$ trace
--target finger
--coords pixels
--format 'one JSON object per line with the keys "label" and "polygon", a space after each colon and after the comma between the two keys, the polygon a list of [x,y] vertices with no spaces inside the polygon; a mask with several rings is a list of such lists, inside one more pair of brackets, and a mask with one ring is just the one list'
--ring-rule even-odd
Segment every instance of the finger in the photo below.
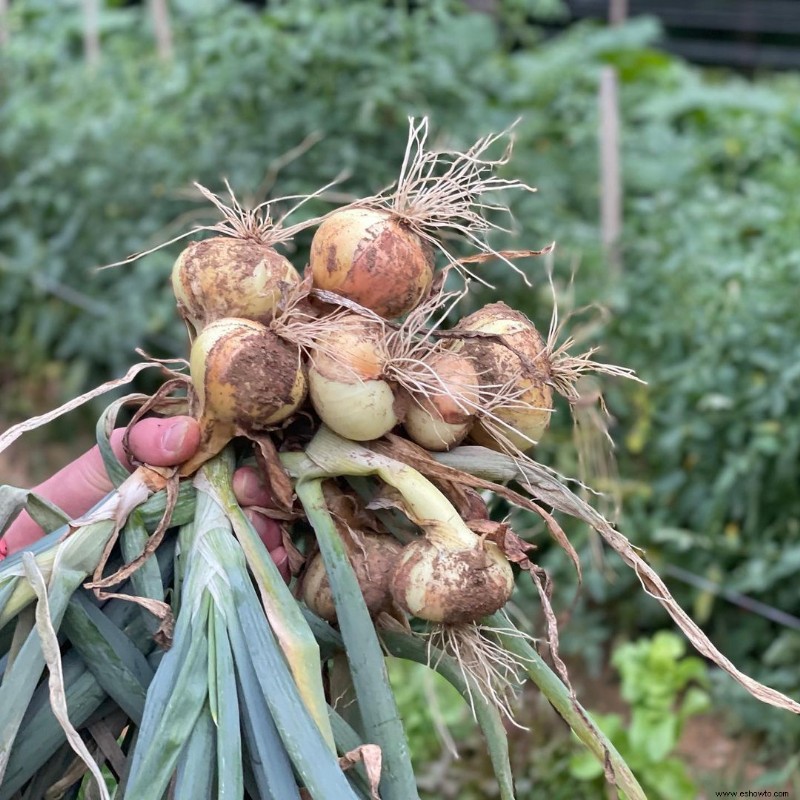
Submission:
{"label": "finger", "polygon": [[[109,479],[98,447],[95,446],[33,489],[40,495],[62,509],[68,516],[75,518],[86,512],[114,488]],[[168,419],[146,418],[137,423],[131,430],[130,442],[134,457],[143,462],[161,466],[177,465],[193,455],[199,444],[200,432],[198,423],[190,417],[176,417]],[[33,542],[42,535],[42,530],[24,511],[9,528],[4,536],[9,552],[13,552]],[[122,443],[124,429],[115,429],[110,438],[111,447],[122,463],[131,467]]]}
{"label": "finger", "polygon": [[233,474],[233,491],[241,506],[258,506],[269,508],[274,507],[274,498],[261,473],[253,467],[242,467]]}
{"label": "finger", "polygon": [[[130,450],[134,458],[140,462],[156,466],[172,466],[180,464],[192,456],[198,448],[200,439],[200,427],[197,421],[187,415],[169,418],[144,418],[131,429],[129,439]],[[124,464],[129,462],[122,446],[122,433],[114,431],[111,441],[113,450]]]}
{"label": "finger", "polygon": [[[60,508],[70,517],[78,517],[97,503],[113,488],[105,470],[99,450],[96,446],[34,488],[35,492]],[[34,542],[43,535],[43,531],[24,510],[10,526],[3,537],[7,544],[8,552],[12,553]]]}
{"label": "finger", "polygon": [[262,541],[270,552],[282,545],[282,532],[279,523],[252,508],[245,508],[244,513],[250,521]]}
{"label": "finger", "polygon": [[288,554],[285,548],[282,545],[269,552],[285,582],[288,583],[291,577]]}

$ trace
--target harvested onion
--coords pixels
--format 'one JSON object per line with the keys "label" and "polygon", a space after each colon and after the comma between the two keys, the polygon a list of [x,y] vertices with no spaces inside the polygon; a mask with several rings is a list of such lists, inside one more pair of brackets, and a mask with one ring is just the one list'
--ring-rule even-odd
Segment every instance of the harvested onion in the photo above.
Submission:
{"label": "harvested onion", "polygon": [[193,343],[190,356],[190,372],[198,403],[201,429],[201,445],[195,457],[182,468],[187,475],[222,449],[234,435],[261,431],[286,419],[296,411],[306,396],[306,380],[298,349],[280,338],[262,324],[247,319],[225,318],[211,323],[202,330]]}
{"label": "harvested onion", "polygon": [[191,244],[181,252],[174,264],[172,272],[172,284],[180,313],[198,331],[210,322],[221,318],[238,317],[266,323],[271,317],[281,295],[281,287],[298,283],[299,275],[290,262],[269,245],[251,240],[219,236]]}
{"label": "harvested onion", "polygon": [[[358,533],[357,538],[347,550],[368,610],[373,617],[383,611],[390,611],[393,602],[389,586],[391,577],[403,548],[399,542],[389,535]],[[317,553],[308,562],[302,577],[301,586],[302,599],[313,612],[327,621],[333,622],[337,617],[331,589],[321,554]]]}
{"label": "harvested onion", "polygon": [[467,355],[447,350],[435,352],[426,359],[424,364],[436,375],[435,382],[441,385],[439,391],[434,386],[423,394],[413,394],[404,421],[405,430],[413,441],[429,450],[440,451],[447,450],[463,441],[473,424],[475,410],[479,401],[479,378],[471,359]]}
{"label": "harvested onion", "polygon": [[339,435],[355,441],[365,441],[381,437],[401,422],[402,409],[396,398],[393,384],[383,378],[385,360],[383,330],[380,324],[354,314],[339,317],[335,324],[321,328],[317,336],[317,346],[312,350],[309,366],[309,393],[313,405],[322,420]]}
{"label": "harvested onion", "polygon": [[430,288],[433,275],[433,256],[430,246],[405,223],[387,210],[353,207],[336,211],[323,221],[312,239],[309,262],[316,287],[335,292],[356,302],[385,318],[398,317],[414,308]]}
{"label": "harvested onion", "polygon": [[497,335],[489,338],[468,338],[464,340],[464,350],[473,357],[486,391],[485,406],[492,411],[481,414],[469,433],[471,438],[479,444],[495,449],[505,449],[509,446],[520,451],[528,450],[539,440],[548,426],[552,411],[552,373],[547,345],[533,324],[524,314],[499,301],[488,305],[465,318],[456,325],[455,330]]}
{"label": "harvested onion", "polygon": [[427,528],[426,537],[409,543],[404,549],[392,578],[391,589],[394,599],[402,609],[416,617],[437,623],[452,624],[475,621],[500,609],[508,602],[514,587],[514,578],[509,562],[495,543],[481,540],[470,532],[472,538],[459,541],[453,538],[443,538]]}

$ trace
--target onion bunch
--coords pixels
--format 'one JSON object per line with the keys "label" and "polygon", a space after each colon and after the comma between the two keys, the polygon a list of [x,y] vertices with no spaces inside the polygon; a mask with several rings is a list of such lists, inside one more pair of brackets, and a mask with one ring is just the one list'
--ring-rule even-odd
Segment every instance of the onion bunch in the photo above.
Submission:
{"label": "onion bunch", "polygon": [[[224,649],[228,631],[241,659],[248,651],[250,630],[236,621],[227,590],[249,597],[247,625],[267,625],[261,644],[280,646],[281,687],[294,687],[322,736],[322,752],[335,756],[323,687],[323,661],[303,615],[312,612],[336,627],[349,655],[356,685],[362,648],[383,659],[374,630],[426,630],[468,675],[464,684],[503,707],[506,683],[521,665],[501,653],[500,639],[484,637],[482,623],[504,609],[514,590],[517,565],[539,581],[529,546],[503,523],[491,520],[476,487],[541,514],[560,542],[566,541],[550,514],[506,487],[478,478],[490,453],[465,443],[507,452],[524,481],[539,468],[528,453],[546,432],[559,395],[574,403],[578,376],[590,370],[631,377],[629,371],[569,355],[570,340],[557,347],[552,329],[545,340],[525,315],[497,301],[444,328],[455,315],[458,298],[444,291],[447,271],[490,260],[512,263],[488,244],[484,235],[500,227],[494,217],[508,208],[486,201],[492,193],[531,187],[495,174],[508,161],[509,149],[493,159],[488,151],[508,133],[485,137],[464,151],[427,149],[427,121],[411,124],[408,147],[395,185],[383,192],[290,228],[272,220],[269,203],[245,210],[231,193],[231,206],[202,189],[222,214],[222,221],[205,229],[218,235],[188,245],[175,261],[171,278],[178,309],[189,330],[188,375],[169,370],[170,379],[143,407],[167,413],[188,409],[201,423],[201,444],[196,454],[173,473],[142,466],[101,511],[109,525],[109,544],[101,543],[92,589],[107,589],[137,571],[160,545],[182,484],[202,495],[201,513],[181,532],[180,547],[201,556],[208,583],[197,582],[190,568],[180,574],[185,586],[198,589],[198,609],[216,608],[203,635]],[[258,463],[270,486],[292,570],[291,592],[271,564],[261,541],[220,477],[236,460]],[[126,541],[119,574],[101,576],[128,513],[160,487],[167,487],[164,516],[152,535],[138,531],[135,547]],[[371,708],[361,703],[364,731],[381,746],[394,777],[403,751],[382,740],[387,706]],[[294,263],[275,248],[310,226],[315,227],[308,265]],[[218,649],[213,678],[233,692],[259,681],[230,668],[229,656]],[[467,469],[446,467],[441,461],[467,453]],[[310,738],[289,733],[281,740],[287,751]],[[472,254],[459,259],[447,249],[455,239]],[[404,799],[413,795],[407,784],[384,795]],[[265,714],[284,707],[258,695]],[[213,562],[212,553],[225,553],[225,570]],[[298,777],[311,786],[306,759]],[[254,585],[263,606],[253,612]],[[293,717],[285,714],[275,721],[291,727]],[[293,789],[294,772],[284,772]],[[556,657],[558,639],[549,637]]]}
{"label": "onion bunch", "polygon": [[[479,260],[491,255],[505,259],[482,240],[480,234],[495,227],[486,214],[504,207],[486,205],[485,195],[503,188],[529,189],[524,183],[496,179],[493,171],[508,158],[488,159],[485,152],[501,137],[486,137],[464,152],[427,150],[427,124],[413,125],[398,182],[391,189],[328,214],[317,226],[311,244],[309,265],[303,281],[289,261],[274,250],[275,228],[263,220],[256,223],[239,206],[224,212],[234,235],[191,244],[177,259],[172,277],[178,306],[195,331],[190,364],[193,403],[204,430],[200,452],[182,471],[187,475],[235,437],[290,430],[298,419],[317,421],[346,441],[373,443],[395,430],[428,451],[446,451],[465,441],[521,455],[546,432],[553,409],[553,390],[569,385],[571,375],[528,318],[503,303],[493,303],[457,322],[449,332],[441,331],[442,319],[455,304],[443,290],[444,274],[434,284],[435,254],[445,254],[445,269],[464,265],[445,249],[440,235],[447,230],[478,250]],[[407,614],[442,625],[471,624],[505,605],[513,587],[513,574],[501,543],[474,534],[450,505],[417,481],[413,489],[403,487],[400,509],[417,528],[418,535],[400,551],[391,537],[364,533],[345,537],[371,613],[385,609],[387,597]],[[304,569],[302,596],[326,619],[334,616],[322,560],[314,555]],[[399,464],[400,476],[381,476],[397,489],[405,468]],[[379,574],[379,590],[367,585]]]}
{"label": "onion bunch", "polygon": [[[275,435],[277,447],[298,424],[352,442],[375,442],[393,431],[428,451],[446,451],[465,441],[523,456],[545,433],[553,411],[554,391],[569,397],[575,376],[595,362],[572,360],[544,340],[528,317],[501,302],[492,303],[442,331],[442,321],[458,301],[444,291],[445,272],[435,279],[436,255],[444,255],[445,270],[493,257],[509,261],[483,241],[482,234],[498,226],[488,218],[505,207],[487,204],[486,195],[504,189],[530,189],[525,183],[496,178],[495,169],[507,162],[508,152],[493,160],[486,153],[502,137],[486,136],[466,151],[428,150],[426,122],[411,125],[408,148],[396,184],[387,191],[327,214],[315,229],[304,279],[273,246],[284,238],[268,220],[221,205],[231,235],[191,244],[177,259],[172,277],[178,306],[195,331],[190,362],[192,402],[204,430],[201,450],[182,470],[188,475],[234,437]],[[387,597],[406,614],[440,625],[471,624],[505,606],[513,587],[513,575],[502,541],[476,535],[447,500],[421,477],[409,478],[402,459],[381,472],[381,480],[402,494],[396,505],[418,534],[400,548],[390,535],[377,536],[353,523],[344,535],[371,614],[387,609]],[[301,596],[327,620],[334,616],[323,562],[314,554],[304,569]],[[477,250],[477,256],[459,260],[443,246],[444,232]]]}

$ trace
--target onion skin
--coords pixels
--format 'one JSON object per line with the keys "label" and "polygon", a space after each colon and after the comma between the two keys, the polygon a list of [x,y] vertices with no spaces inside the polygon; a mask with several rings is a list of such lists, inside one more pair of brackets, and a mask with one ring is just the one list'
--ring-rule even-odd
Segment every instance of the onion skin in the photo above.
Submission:
{"label": "onion skin", "polygon": [[439,351],[427,359],[427,363],[448,390],[423,396],[414,396],[409,404],[404,421],[404,426],[410,438],[419,445],[433,451],[445,451],[460,443],[470,431],[474,421],[474,414],[471,410],[479,403],[479,378],[471,359],[465,355],[450,351]]}
{"label": "onion skin", "polygon": [[312,239],[309,262],[315,287],[335,292],[354,301],[387,319],[400,316],[415,308],[431,287],[433,275],[433,256],[431,248],[403,222],[384,210],[357,207],[343,209],[332,214],[322,222]]}
{"label": "onion skin", "polygon": [[508,602],[514,587],[513,571],[507,559],[494,543],[476,538],[475,546],[455,549],[440,546],[425,538],[418,539],[406,545],[392,577],[391,593],[398,606],[413,616],[436,623],[451,624],[474,622],[500,609]]}
{"label": "onion skin", "polygon": [[[517,373],[516,389],[521,390],[517,402],[527,403],[529,408],[521,408],[515,404],[495,407],[491,413],[506,425],[496,423],[512,446],[523,452],[530,449],[543,435],[550,422],[553,398],[551,383],[552,373],[546,344],[531,321],[523,314],[501,302],[488,305],[462,320],[455,326],[455,330],[498,334],[498,339],[474,338],[464,339],[464,350],[474,358],[483,384],[503,385]],[[478,444],[494,449],[505,449],[493,433],[478,419],[470,431],[470,437]]]}
{"label": "onion skin", "polygon": [[381,326],[355,315],[346,318],[336,327],[326,331],[324,345],[312,353],[308,371],[310,399],[315,410],[326,425],[342,437],[355,441],[367,441],[381,437],[401,422],[402,404],[398,403],[393,385],[381,377],[383,366]]}
{"label": "onion skin", "polygon": [[269,245],[250,240],[220,236],[190,244],[176,259],[172,272],[172,285],[180,312],[197,331],[214,320],[231,317],[248,319],[265,323],[269,321],[280,298],[282,285],[299,283],[300,277],[290,262]]}
{"label": "onion skin", "polygon": [[202,330],[193,343],[190,356],[190,372],[199,407],[199,420],[201,427],[201,443],[197,455],[182,467],[183,474],[187,474],[222,449],[235,434],[264,430],[288,418],[298,409],[306,396],[307,384],[298,349],[282,340],[264,325],[247,319],[226,318],[211,323]]}
{"label": "onion skin", "polygon": [[[404,546],[389,535],[360,533],[357,541],[349,550],[349,557],[352,564],[367,607],[371,615],[375,616],[383,611],[390,611],[393,603],[390,587],[390,580]],[[310,559],[305,568],[301,584],[301,595],[308,608],[325,620],[331,622],[336,622],[336,612],[332,594],[321,554],[317,553]]]}

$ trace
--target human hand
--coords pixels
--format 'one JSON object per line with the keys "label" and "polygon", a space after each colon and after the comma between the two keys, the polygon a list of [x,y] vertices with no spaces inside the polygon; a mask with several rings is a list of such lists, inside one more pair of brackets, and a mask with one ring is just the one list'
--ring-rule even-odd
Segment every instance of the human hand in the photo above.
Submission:
{"label": "human hand", "polygon": [[[56,505],[72,518],[79,517],[114,489],[107,475],[99,449],[96,445],[35,488],[35,492]],[[136,461],[156,466],[175,466],[184,462],[194,454],[200,442],[200,429],[198,423],[190,417],[179,416],[170,418],[145,418],[131,428],[129,442],[131,453]],[[257,511],[251,507],[270,508],[275,502],[259,471],[244,466],[235,472],[233,480],[234,493],[285,579],[289,578],[288,554],[282,544],[281,528],[276,521]],[[0,559],[33,543],[43,535],[43,531],[24,510],[9,527],[0,542]],[[124,429],[116,429],[109,440],[113,450],[122,463],[132,467],[122,442]]]}

